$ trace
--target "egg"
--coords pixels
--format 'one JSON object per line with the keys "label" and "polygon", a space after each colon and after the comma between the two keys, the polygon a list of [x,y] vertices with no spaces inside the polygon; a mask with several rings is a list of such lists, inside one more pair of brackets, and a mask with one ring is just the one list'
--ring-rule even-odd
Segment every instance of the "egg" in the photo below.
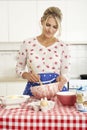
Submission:
{"label": "egg", "polygon": [[47,105],[48,107],[48,103],[47,98],[42,99],[44,98],[42,98],[40,102],[40,106],[46,107]]}

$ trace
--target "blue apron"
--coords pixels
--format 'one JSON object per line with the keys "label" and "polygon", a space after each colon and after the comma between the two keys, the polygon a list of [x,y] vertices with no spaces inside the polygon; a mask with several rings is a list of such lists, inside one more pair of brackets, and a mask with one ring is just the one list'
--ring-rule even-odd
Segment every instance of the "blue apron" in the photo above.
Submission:
{"label": "blue apron", "polygon": [[[40,75],[40,80],[41,80],[43,84],[55,83],[56,81],[56,79],[59,75],[56,73],[42,73],[38,74]],[[28,95],[33,96],[32,92],[31,92],[30,88],[35,86],[39,86],[41,84],[39,82],[33,83],[35,82],[27,82],[25,89],[23,93],[23,95]],[[68,91],[68,88],[64,86],[62,89],[62,91]]]}

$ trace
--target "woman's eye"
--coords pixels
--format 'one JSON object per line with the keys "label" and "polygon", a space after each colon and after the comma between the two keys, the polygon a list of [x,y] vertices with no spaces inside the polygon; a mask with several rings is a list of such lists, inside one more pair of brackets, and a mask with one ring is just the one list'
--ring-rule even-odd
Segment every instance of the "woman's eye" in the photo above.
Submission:
{"label": "woman's eye", "polygon": [[57,26],[53,26],[54,29],[57,29],[59,27]]}
{"label": "woman's eye", "polygon": [[50,24],[46,23],[46,26],[48,27],[52,26]]}
{"label": "woman's eye", "polygon": [[[48,27],[50,27],[52,26],[48,23],[46,23],[47,28]],[[55,29],[57,29],[59,27],[56,25],[52,27]]]}

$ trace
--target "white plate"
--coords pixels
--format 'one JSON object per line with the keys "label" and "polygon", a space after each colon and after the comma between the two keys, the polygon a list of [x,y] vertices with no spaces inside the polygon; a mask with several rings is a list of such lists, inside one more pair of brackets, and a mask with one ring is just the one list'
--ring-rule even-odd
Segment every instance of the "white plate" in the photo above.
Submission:
{"label": "white plate", "polygon": [[30,96],[24,95],[8,95],[10,96],[6,96],[2,98],[1,99],[0,101],[2,101],[2,104],[7,105],[16,104],[20,104],[26,101],[30,98]]}

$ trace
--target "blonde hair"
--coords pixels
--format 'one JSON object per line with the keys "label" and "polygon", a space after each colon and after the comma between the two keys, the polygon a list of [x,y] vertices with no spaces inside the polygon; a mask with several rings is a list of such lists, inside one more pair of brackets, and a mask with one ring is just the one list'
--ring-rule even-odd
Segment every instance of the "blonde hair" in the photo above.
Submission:
{"label": "blonde hair", "polygon": [[46,21],[51,15],[54,19],[55,18],[56,21],[58,25],[58,30],[60,35],[61,29],[61,24],[62,18],[62,14],[61,10],[57,7],[50,7],[48,8],[47,8],[43,14],[43,16],[41,18],[41,22]]}

